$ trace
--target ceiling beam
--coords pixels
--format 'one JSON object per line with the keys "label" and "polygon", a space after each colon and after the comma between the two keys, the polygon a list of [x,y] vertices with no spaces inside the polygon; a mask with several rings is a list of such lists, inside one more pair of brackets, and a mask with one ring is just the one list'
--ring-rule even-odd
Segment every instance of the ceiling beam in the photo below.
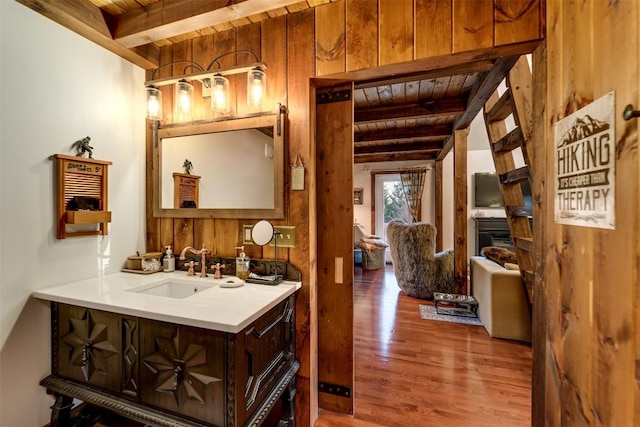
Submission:
{"label": "ceiling beam", "polygon": [[199,30],[301,2],[298,0],[191,0],[171,1],[161,0],[148,6],[125,13],[116,17],[112,31],[114,40],[127,47],[133,47],[151,43],[190,32]]}
{"label": "ceiling beam", "polygon": [[405,152],[418,151],[439,151],[443,148],[442,140],[410,140],[406,142],[389,143],[376,145],[362,145],[354,144],[354,155],[366,154],[383,153]]}
{"label": "ceiling beam", "polygon": [[473,88],[469,97],[467,107],[465,113],[455,120],[454,127],[455,130],[463,129],[468,127],[490,97],[517,61],[520,56],[511,56],[498,59],[492,68],[483,79],[479,80]]}
{"label": "ceiling beam", "polygon": [[410,119],[427,118],[448,115],[459,115],[465,112],[467,98],[459,97],[419,103],[389,106],[355,110],[354,115],[354,119],[357,124],[361,124],[398,119]]}
{"label": "ceiling beam", "polygon": [[384,129],[371,131],[359,132],[354,133],[354,142],[376,141],[395,140],[408,138],[437,137],[445,138],[452,134],[452,127],[445,125],[440,125],[436,126],[427,126],[406,128]]}
{"label": "ceiling beam", "polygon": [[[465,113],[460,116],[455,120],[453,128],[457,130],[468,127],[492,94],[507,75],[520,56],[510,56],[497,59],[491,70],[480,80],[476,84],[472,89]],[[453,138],[450,138],[445,144],[437,159],[442,160],[446,156],[453,146]]]}
{"label": "ceiling beam", "polygon": [[109,27],[110,16],[102,13],[101,9],[86,1],[35,0],[17,0],[18,2],[43,15],[123,58],[145,69],[157,68],[159,64],[159,48],[152,46],[145,46],[135,49],[130,49],[113,40]]}
{"label": "ceiling beam", "polygon": [[402,75],[379,79],[375,79],[360,81],[355,84],[354,89],[362,89],[387,85],[439,78],[465,74],[488,72],[494,64],[494,60],[479,60],[481,61],[468,62],[458,65],[427,71],[421,71]]}
{"label": "ceiling beam", "polygon": [[386,162],[396,161],[419,160],[434,160],[438,154],[434,152],[410,152],[406,153],[375,154],[370,154],[354,155],[354,163],[358,164],[361,163]]}

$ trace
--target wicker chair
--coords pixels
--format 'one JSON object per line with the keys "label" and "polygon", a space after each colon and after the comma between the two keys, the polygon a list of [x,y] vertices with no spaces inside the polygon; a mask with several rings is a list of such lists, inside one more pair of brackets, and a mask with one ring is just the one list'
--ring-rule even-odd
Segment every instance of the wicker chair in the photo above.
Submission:
{"label": "wicker chair", "polygon": [[417,223],[409,225],[397,220],[393,220],[388,224],[386,232],[395,274],[399,287],[409,296],[424,299],[433,299],[433,292],[440,292],[451,293],[454,289],[454,254],[452,248],[439,253],[435,253],[435,243],[436,229],[433,225],[426,223]]}

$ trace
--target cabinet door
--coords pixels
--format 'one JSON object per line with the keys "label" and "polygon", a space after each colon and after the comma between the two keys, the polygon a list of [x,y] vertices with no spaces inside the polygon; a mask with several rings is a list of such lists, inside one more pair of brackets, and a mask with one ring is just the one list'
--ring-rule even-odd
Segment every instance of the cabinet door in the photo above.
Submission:
{"label": "cabinet door", "polygon": [[121,315],[63,304],[59,304],[58,313],[58,328],[55,339],[57,354],[56,359],[57,363],[54,368],[56,374],[73,380],[89,384],[115,392],[121,392],[122,373]]}
{"label": "cabinet door", "polygon": [[244,352],[241,356],[237,381],[238,384],[245,384],[244,396],[245,400],[246,417],[250,416],[260,405],[273,389],[295,360],[294,317],[294,300],[292,296],[271,310],[242,332],[240,338],[244,343]]}
{"label": "cabinet door", "polygon": [[223,425],[225,420],[224,371],[224,334],[220,332],[144,319],[140,319],[141,358],[140,377],[141,401],[155,407],[217,425]]}

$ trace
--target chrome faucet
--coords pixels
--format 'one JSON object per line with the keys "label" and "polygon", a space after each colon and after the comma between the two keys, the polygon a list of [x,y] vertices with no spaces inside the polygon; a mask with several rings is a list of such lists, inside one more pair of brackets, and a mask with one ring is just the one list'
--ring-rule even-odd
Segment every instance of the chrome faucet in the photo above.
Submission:
{"label": "chrome faucet", "polygon": [[201,250],[197,250],[190,246],[185,247],[181,252],[179,259],[181,260],[185,260],[185,255],[187,251],[188,251],[194,254],[201,255],[201,273],[199,277],[204,278],[208,277],[207,273],[206,254],[209,252],[204,243]]}

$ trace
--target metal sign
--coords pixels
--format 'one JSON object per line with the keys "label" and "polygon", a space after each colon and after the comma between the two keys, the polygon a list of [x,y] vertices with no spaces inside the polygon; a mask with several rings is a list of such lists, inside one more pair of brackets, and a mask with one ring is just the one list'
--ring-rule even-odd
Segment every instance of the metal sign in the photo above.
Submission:
{"label": "metal sign", "polygon": [[611,92],[556,123],[554,130],[554,190],[555,222],[559,224],[583,226],[615,230],[615,92]]}

